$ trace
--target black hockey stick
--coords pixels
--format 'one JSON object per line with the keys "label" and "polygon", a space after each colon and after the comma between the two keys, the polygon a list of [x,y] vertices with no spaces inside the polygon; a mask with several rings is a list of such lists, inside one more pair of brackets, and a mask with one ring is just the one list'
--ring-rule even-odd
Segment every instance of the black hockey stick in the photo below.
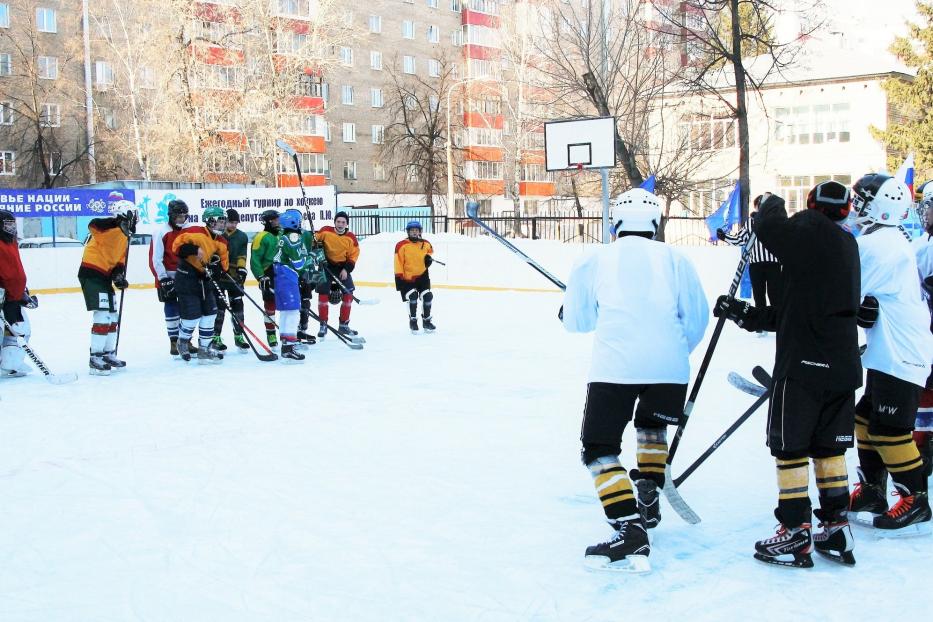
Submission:
{"label": "black hockey stick", "polygon": [[241,286],[235,279],[225,272],[221,275],[226,277],[230,283],[232,283],[237,290],[258,309],[268,323],[270,323],[278,329],[279,327],[275,321],[262,306],[257,303]]}
{"label": "black hockey stick", "polygon": [[0,315],[0,319],[5,327],[16,339],[19,345],[26,353],[36,366],[42,373],[49,383],[57,385],[66,384],[77,380],[77,374],[73,372],[65,374],[53,374],[35,352],[13,328],[6,318]]}
{"label": "black hockey stick", "polygon": [[745,393],[754,397],[759,397],[767,392],[767,388],[757,382],[748,379],[735,372],[730,372],[728,375],[728,382],[735,388]]}
{"label": "black hockey stick", "polygon": [[523,260],[530,266],[546,278],[563,291],[566,291],[566,285],[556,277],[549,272],[534,260],[503,237],[481,220],[478,215],[478,203],[474,202],[468,202],[466,208],[467,216],[474,222],[481,227]]}
{"label": "black hockey stick", "polygon": [[679,476],[674,479],[674,487],[679,486],[743,424],[747,420],[770,398],[771,378],[762,367],[757,367],[753,370],[753,374],[760,382],[763,377],[767,384],[762,383],[765,390],[751,406],[700,456]]}
{"label": "black hockey stick", "polygon": [[325,272],[330,278],[332,282],[337,284],[344,294],[348,294],[352,296],[353,301],[361,305],[375,305],[381,302],[377,299],[360,299],[353,294],[327,266],[323,267]]}
{"label": "black hockey stick", "polygon": [[[668,501],[681,518],[690,524],[698,524],[702,519],[689,507],[677,490],[672,473],[671,466],[698,395],[726,320],[725,315],[721,315],[718,319],[703,359],[684,409],[683,418],[675,433],[674,438],[671,444],[665,468],[665,483],[663,491]],[[756,235],[751,232],[744,248],[728,293],[729,297],[734,297],[737,291],[750,257],[750,253],[756,241]]]}
{"label": "black hockey stick", "polygon": [[[121,289],[118,314],[117,323],[117,332],[113,355],[115,357],[118,351],[120,340],[124,302],[126,288]],[[124,279],[126,279],[128,274],[128,262],[132,237],[131,233],[127,239],[127,248],[124,263]]]}
{"label": "black hockey stick", "polygon": [[[340,340],[351,349],[358,350],[363,350],[363,344],[355,341],[351,337],[341,333],[328,323],[325,322],[325,325],[329,331],[335,335]],[[310,316],[320,323],[322,318],[309,309],[307,310]]]}
{"label": "black hockey stick", "polygon": [[260,340],[259,343],[267,350],[267,354],[263,354],[258,351],[249,335],[258,340],[254,333],[245,326],[245,322],[241,322],[233,311],[219,286],[213,277],[207,276],[213,287],[219,303],[221,303],[229,313],[232,321],[240,330],[243,336],[258,359],[263,362],[269,362],[277,360],[278,356],[267,347]]}

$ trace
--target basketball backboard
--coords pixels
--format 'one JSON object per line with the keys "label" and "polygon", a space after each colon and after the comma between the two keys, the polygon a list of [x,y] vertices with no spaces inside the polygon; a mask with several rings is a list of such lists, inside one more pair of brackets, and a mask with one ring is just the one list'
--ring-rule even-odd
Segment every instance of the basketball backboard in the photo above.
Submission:
{"label": "basketball backboard", "polygon": [[545,162],[547,171],[612,168],[616,166],[615,151],[615,117],[597,117],[595,118],[583,118],[546,122],[544,126],[545,140]]}

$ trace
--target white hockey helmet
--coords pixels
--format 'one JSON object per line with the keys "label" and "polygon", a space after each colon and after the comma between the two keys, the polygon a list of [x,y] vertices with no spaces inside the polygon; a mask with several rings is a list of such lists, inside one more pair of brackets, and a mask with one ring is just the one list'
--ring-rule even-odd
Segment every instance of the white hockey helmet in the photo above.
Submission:
{"label": "white hockey helmet", "polygon": [[112,216],[117,217],[121,216],[128,220],[134,219],[136,214],[136,207],[134,203],[130,201],[121,199],[110,204],[110,212]]}
{"label": "white hockey helmet", "polygon": [[647,232],[653,235],[657,233],[661,220],[662,211],[660,202],[656,195],[641,188],[633,188],[620,195],[613,200],[610,207],[610,217],[614,232],[618,235],[622,232]]}
{"label": "white hockey helmet", "polygon": [[899,226],[907,217],[913,202],[909,188],[906,184],[884,174],[868,174],[859,179],[852,187],[852,207],[856,214],[856,223],[861,224],[873,223],[888,226]]}

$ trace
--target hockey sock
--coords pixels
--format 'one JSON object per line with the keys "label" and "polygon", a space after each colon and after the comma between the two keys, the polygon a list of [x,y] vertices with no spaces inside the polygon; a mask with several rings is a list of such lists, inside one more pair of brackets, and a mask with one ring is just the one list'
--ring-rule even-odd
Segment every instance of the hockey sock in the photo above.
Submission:
{"label": "hockey sock", "polygon": [[418,299],[418,292],[413,289],[406,292],[406,298],[409,311],[409,315],[410,319],[416,319],[417,315]]}
{"label": "hockey sock", "polygon": [[856,414],[855,423],[855,428],[857,443],[857,451],[859,460],[859,464],[866,478],[870,481],[879,481],[883,476],[885,470],[885,466],[880,455],[876,449],[873,441],[868,431],[868,420]]}
{"label": "hockey sock", "polygon": [[188,342],[192,339],[194,332],[197,328],[199,323],[199,319],[181,319],[179,330],[179,339]]}
{"label": "hockey sock", "polygon": [[217,335],[221,335],[223,326],[225,319],[225,309],[223,305],[219,305],[215,318],[213,331]]}
{"label": "hockey sock", "polygon": [[91,330],[91,352],[97,354],[105,352],[107,343],[107,339],[110,329],[110,315],[109,311],[94,311],[92,315],[93,317],[93,322]]}
{"label": "hockey sock", "polygon": [[587,465],[593,478],[596,491],[602,504],[607,519],[614,520],[631,515],[638,515],[637,506],[630,479],[626,471],[621,465],[617,456],[604,456],[597,459]]}
{"label": "hockey sock", "polygon": [[117,312],[110,312],[109,315],[110,321],[109,330],[106,341],[105,352],[111,353],[115,351],[116,347],[118,326],[118,316]]}
{"label": "hockey sock", "polygon": [[279,313],[279,328],[282,341],[293,342],[297,340],[297,331],[300,315],[298,310],[281,310]]}
{"label": "hockey sock", "polygon": [[885,467],[894,481],[906,487],[911,493],[922,489],[923,479],[922,475],[923,463],[918,449],[913,440],[912,434],[909,430],[897,435],[890,435],[870,434],[871,440],[882,459]]}
{"label": "hockey sock", "polygon": [[323,294],[319,294],[318,303],[318,313],[321,322],[327,322],[329,314],[329,295],[321,293]]}
{"label": "hockey sock", "polygon": [[311,302],[311,298],[302,298],[301,303],[299,323],[299,330],[302,332],[306,332],[309,322]]}
{"label": "hockey sock", "polygon": [[[273,318],[276,312],[275,300],[264,300],[264,308],[267,318]],[[265,319],[265,327],[267,334],[275,334],[275,324],[269,319]]]}
{"label": "hockey sock", "polygon": [[215,316],[214,314],[206,316],[202,316],[198,322],[199,342],[199,347],[204,348],[209,347],[214,336]]}
{"label": "hockey sock", "polygon": [[844,455],[824,458],[813,458],[814,467],[821,508],[826,511],[846,510],[849,502],[848,479]]}
{"label": "hockey sock", "polygon": [[430,319],[432,314],[431,310],[433,301],[433,294],[430,290],[426,290],[426,291],[422,293],[422,297],[423,317]]}
{"label": "hockey sock", "polygon": [[176,302],[166,302],[164,305],[164,313],[167,332],[170,339],[177,339],[179,332],[180,317],[178,303]]}
{"label": "hockey sock", "polygon": [[637,446],[637,460],[639,473],[647,479],[655,481],[659,487],[663,487],[665,480],[665,467],[668,455],[668,449],[666,433],[666,427],[658,428],[636,428]]}
{"label": "hockey sock", "polygon": [[352,294],[344,293],[342,299],[340,310],[339,320],[341,324],[349,323],[351,311],[353,301]]}
{"label": "hockey sock", "polygon": [[779,519],[785,527],[795,528],[804,523],[810,522],[810,503],[808,491],[809,481],[809,458],[800,458],[786,459],[776,458],[777,479],[779,491],[778,509]]}

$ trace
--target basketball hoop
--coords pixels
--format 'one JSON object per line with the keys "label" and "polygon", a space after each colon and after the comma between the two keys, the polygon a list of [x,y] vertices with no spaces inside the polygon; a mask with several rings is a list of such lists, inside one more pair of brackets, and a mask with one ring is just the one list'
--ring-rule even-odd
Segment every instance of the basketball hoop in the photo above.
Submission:
{"label": "basketball hoop", "polygon": [[577,172],[581,172],[583,170],[584,166],[585,165],[581,162],[576,164],[576,170]]}

